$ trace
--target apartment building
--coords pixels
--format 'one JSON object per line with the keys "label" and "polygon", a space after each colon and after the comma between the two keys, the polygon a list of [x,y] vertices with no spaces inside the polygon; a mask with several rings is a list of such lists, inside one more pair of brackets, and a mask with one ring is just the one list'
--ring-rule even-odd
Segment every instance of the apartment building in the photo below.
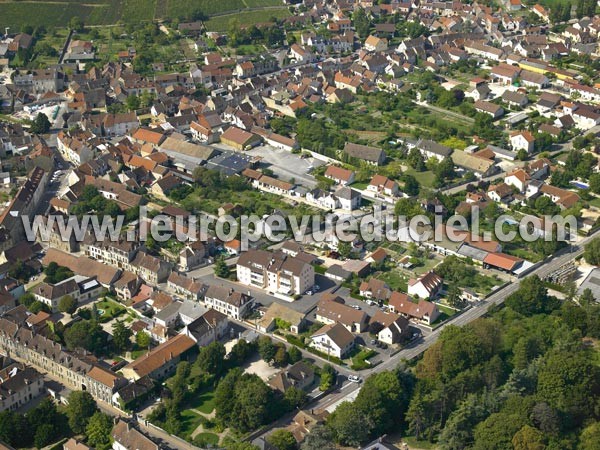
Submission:
{"label": "apartment building", "polygon": [[254,302],[254,298],[248,295],[223,287],[212,285],[206,291],[204,301],[206,306],[215,310],[231,318],[238,320],[243,319],[252,308]]}
{"label": "apartment building", "polygon": [[0,371],[0,411],[4,411],[8,410],[13,411],[25,405],[40,395],[44,392],[44,387],[43,376],[38,371],[31,367],[24,366],[20,364],[13,364]]}
{"label": "apartment building", "polygon": [[260,288],[272,292],[288,295],[300,295],[312,287],[315,281],[314,269],[311,264],[297,257],[292,257],[282,252],[273,253],[261,250],[252,250],[241,254],[236,267],[238,281],[243,284]]}

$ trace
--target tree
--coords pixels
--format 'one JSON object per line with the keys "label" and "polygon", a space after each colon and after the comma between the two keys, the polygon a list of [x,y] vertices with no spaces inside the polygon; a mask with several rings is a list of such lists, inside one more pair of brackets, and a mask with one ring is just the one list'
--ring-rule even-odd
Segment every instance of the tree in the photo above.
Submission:
{"label": "tree", "polygon": [[38,448],[43,448],[49,444],[53,442],[57,434],[56,427],[52,424],[42,424],[35,429],[34,440],[34,445]]}
{"label": "tree", "polygon": [[415,147],[409,151],[407,161],[411,167],[413,167],[416,171],[421,172],[426,170],[425,161],[420,151]]}
{"label": "tree", "polygon": [[291,346],[288,351],[288,359],[290,364],[294,364],[302,359],[302,354],[300,350],[295,346]]}
{"label": "tree", "polygon": [[58,310],[64,313],[73,314],[77,308],[77,301],[70,295],[64,295],[60,300],[58,304]]}
{"label": "tree", "polygon": [[356,407],[350,402],[342,402],[328,418],[327,423],[333,432],[337,442],[342,445],[349,446],[358,447],[368,440],[370,434],[372,429],[372,424],[365,415],[363,411]]}
{"label": "tree", "polygon": [[215,262],[214,269],[214,274],[218,277],[222,278],[226,278],[229,276],[230,270],[225,261],[223,257],[219,257]]}
{"label": "tree", "polygon": [[36,300],[31,304],[29,308],[28,308],[31,313],[36,314],[42,311],[50,313],[51,312],[50,307],[46,304],[40,301]]}
{"label": "tree", "polygon": [[598,450],[599,446],[598,444],[600,441],[600,422],[595,422],[584,428],[580,436],[579,441],[579,450]]}
{"label": "tree", "polygon": [[130,339],[132,335],[132,332],[130,328],[125,326],[122,321],[116,320],[112,327],[113,342],[115,346],[118,350],[123,351],[129,347],[131,342]]}
{"label": "tree", "polygon": [[278,450],[294,450],[297,448],[297,444],[293,434],[289,431],[284,429],[278,429],[266,437],[267,442],[273,446]]}
{"label": "tree", "polygon": [[296,408],[302,407],[306,403],[307,397],[307,393],[303,390],[293,386],[285,391],[284,398],[287,408],[290,411]]}
{"label": "tree", "polygon": [[68,349],[73,350],[80,348],[87,350],[96,354],[100,354],[106,350],[106,335],[99,324],[94,320],[82,320],[72,325],[65,330],[64,339]]}
{"label": "tree", "polygon": [[447,299],[448,304],[453,307],[461,308],[463,304],[464,306],[464,301],[461,297],[461,290],[456,284],[452,284],[448,290]]}
{"label": "tree", "polygon": [[265,362],[270,363],[275,357],[277,350],[276,346],[273,343],[271,339],[267,336],[261,336],[258,341],[258,351],[261,357]]}
{"label": "tree", "polygon": [[37,134],[43,134],[48,133],[51,127],[51,123],[46,115],[42,113],[38,113],[38,114],[32,123],[31,122],[30,132]]}
{"label": "tree", "polygon": [[30,306],[36,301],[34,295],[28,292],[24,294],[19,298],[19,303],[29,309]]}
{"label": "tree", "polygon": [[418,194],[420,189],[419,184],[416,178],[412,175],[408,174],[404,174],[402,177],[402,181],[404,182],[404,187],[403,192],[410,196],[414,196]]}
{"label": "tree", "polygon": [[314,426],[310,433],[306,437],[304,441],[301,445],[301,450],[335,450],[334,437],[330,429],[323,425],[319,424]]}
{"label": "tree", "polygon": [[336,374],[335,370],[332,365],[325,363],[321,370],[320,377],[320,390],[325,391],[331,388],[335,384],[336,378]]}
{"label": "tree", "polygon": [[141,331],[136,334],[136,344],[141,348],[143,348],[148,349],[150,345],[151,341],[151,337],[148,333],[144,331]]}
{"label": "tree", "polygon": [[538,430],[528,425],[525,425],[513,436],[512,443],[514,450],[543,450],[545,447],[543,434]]}
{"label": "tree", "polygon": [[220,375],[224,368],[224,359],[226,352],[224,345],[216,340],[207,346],[202,347],[198,355],[196,363],[200,369],[212,375]]}
{"label": "tree", "polygon": [[548,296],[547,291],[539,277],[535,275],[522,279],[519,289],[508,297],[506,301],[506,305],[523,315],[528,316],[551,311],[557,307],[557,301],[552,297]]}
{"label": "tree", "polygon": [[288,363],[288,355],[286,349],[284,345],[278,345],[275,354],[273,358],[274,365],[277,367],[285,367]]}
{"label": "tree", "polygon": [[584,253],[584,257],[586,261],[590,264],[595,265],[600,265],[600,238],[596,238],[585,245]]}
{"label": "tree", "polygon": [[126,106],[129,111],[134,111],[140,108],[140,98],[135,95],[131,95],[127,97],[125,104]]}
{"label": "tree", "polygon": [[66,411],[70,428],[76,434],[82,433],[86,430],[89,420],[97,410],[96,402],[89,392],[85,391],[73,391],[68,398],[68,405]]}
{"label": "tree", "polygon": [[69,28],[74,31],[78,32],[82,32],[84,29],[84,23],[82,19],[78,16],[74,16],[70,19],[69,24]]}
{"label": "tree", "polygon": [[353,12],[353,18],[355,29],[358,34],[360,38],[366,38],[369,34],[371,24],[369,19],[364,9],[363,8],[359,8]]}
{"label": "tree", "polygon": [[351,243],[343,241],[338,242],[338,246],[337,250],[339,254],[342,258],[346,259],[350,256],[352,249]]}
{"label": "tree", "polygon": [[111,438],[111,431],[113,427],[113,420],[110,416],[99,411],[97,411],[92,416],[87,424],[85,432],[88,438],[88,444],[99,450],[105,450],[110,448]]}

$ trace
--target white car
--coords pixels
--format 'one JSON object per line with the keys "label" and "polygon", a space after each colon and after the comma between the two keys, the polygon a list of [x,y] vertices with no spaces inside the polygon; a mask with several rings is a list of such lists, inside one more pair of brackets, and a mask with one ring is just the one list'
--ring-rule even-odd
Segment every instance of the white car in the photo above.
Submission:
{"label": "white car", "polygon": [[361,382],[361,378],[355,375],[349,375],[348,377],[348,381],[356,383],[360,383]]}
{"label": "white car", "polygon": [[361,310],[361,307],[357,305],[352,305],[352,309],[353,308],[356,310]]}

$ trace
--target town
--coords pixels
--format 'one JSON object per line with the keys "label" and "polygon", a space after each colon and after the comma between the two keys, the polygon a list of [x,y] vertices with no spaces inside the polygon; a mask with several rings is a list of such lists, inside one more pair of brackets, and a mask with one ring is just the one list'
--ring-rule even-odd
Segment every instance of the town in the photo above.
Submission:
{"label": "town", "polygon": [[[598,340],[600,336],[600,134],[600,15],[597,2],[505,0],[464,1],[280,0],[174,1],[20,2],[0,2],[0,441],[3,448],[128,449],[320,450],[347,447],[363,449],[596,449],[600,438]],[[376,212],[398,226],[393,240],[341,239],[337,233],[312,224],[300,237],[288,227],[276,242],[266,237],[304,216],[330,215],[337,221],[367,219]],[[88,227],[81,238],[64,235],[64,223],[89,216],[124,224],[117,239],[102,239]],[[247,241],[238,231],[223,240],[213,224],[228,217],[238,221],[255,214],[258,239]],[[164,241],[145,233],[155,217],[172,218],[177,232]],[[431,219],[430,237],[420,238],[396,217]],[[32,237],[26,224],[37,219],[49,232]],[[193,225],[196,217],[210,219],[211,225],[197,233]]]}

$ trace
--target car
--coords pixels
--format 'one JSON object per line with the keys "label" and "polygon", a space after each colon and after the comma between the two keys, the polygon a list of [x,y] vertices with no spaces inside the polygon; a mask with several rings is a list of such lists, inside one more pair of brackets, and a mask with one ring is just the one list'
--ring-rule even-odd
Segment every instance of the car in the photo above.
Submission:
{"label": "car", "polygon": [[356,383],[360,383],[361,382],[361,378],[355,375],[349,375],[348,377],[348,381]]}
{"label": "car", "polygon": [[315,291],[319,291],[320,290],[320,286],[318,285],[314,285],[314,289]]}
{"label": "car", "polygon": [[352,305],[352,308],[356,310],[361,310],[361,307],[357,305]]}
{"label": "car", "polygon": [[308,290],[307,292],[306,290],[306,295],[312,296],[313,294],[314,293],[310,290]]}
{"label": "car", "polygon": [[371,346],[372,345],[377,345],[378,341],[379,340],[373,339],[370,341]]}
{"label": "car", "polygon": [[376,303],[371,300],[366,300],[367,305],[371,306],[375,304]]}

